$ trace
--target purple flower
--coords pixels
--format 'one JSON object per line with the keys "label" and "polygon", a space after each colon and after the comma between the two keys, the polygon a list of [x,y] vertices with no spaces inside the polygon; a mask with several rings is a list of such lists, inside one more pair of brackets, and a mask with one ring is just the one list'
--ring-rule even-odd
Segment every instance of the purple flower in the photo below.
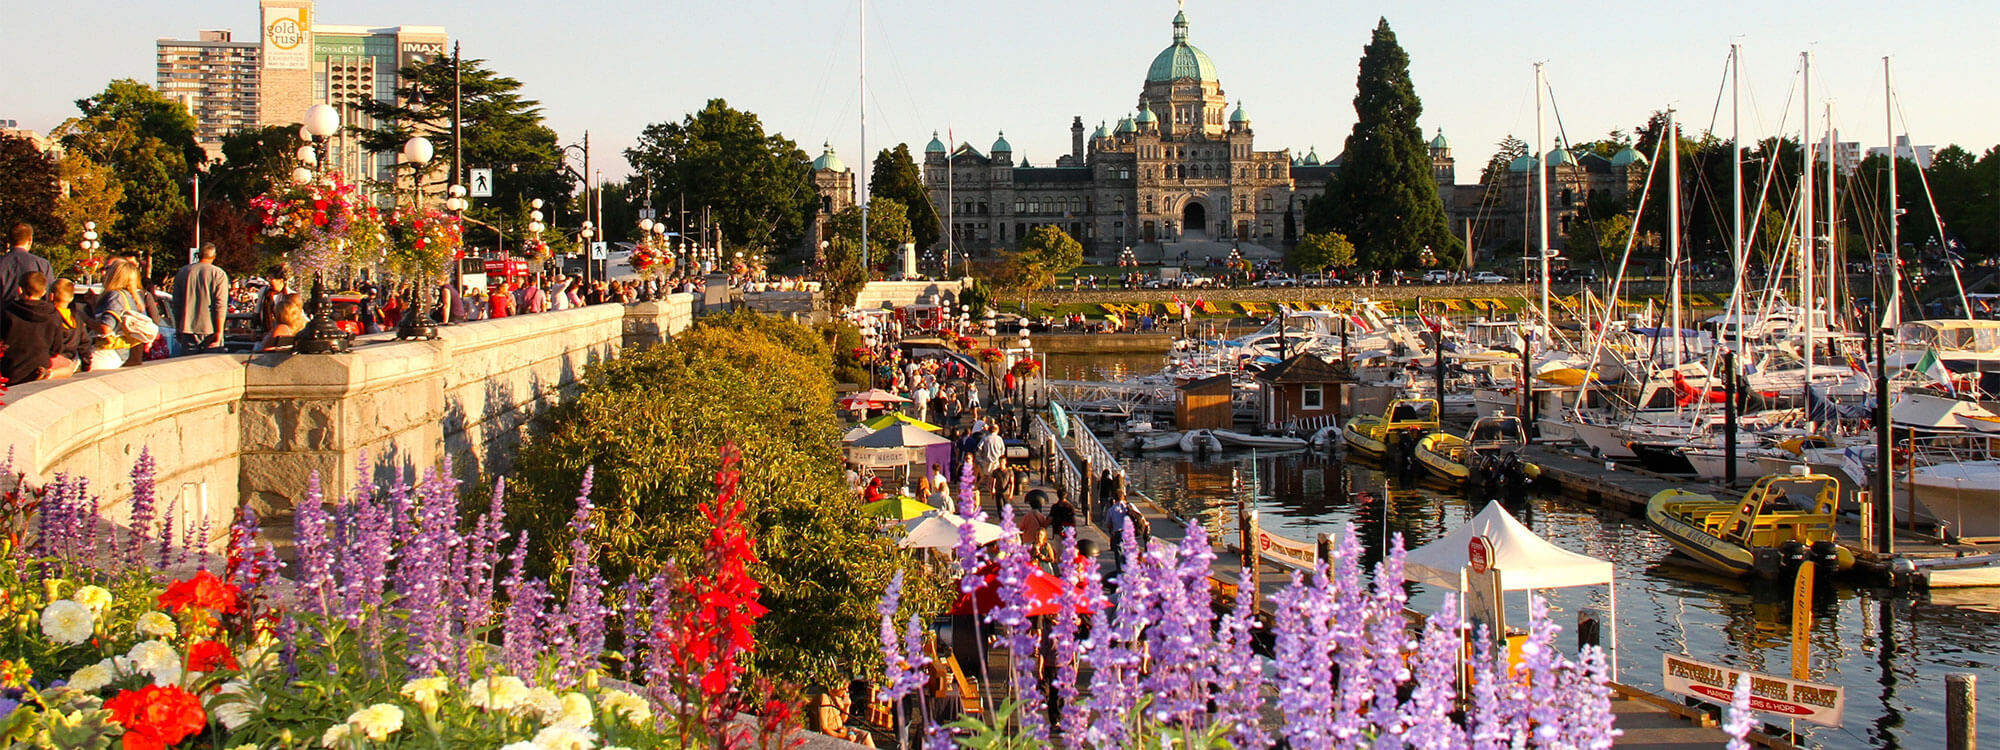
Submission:
{"label": "purple flower", "polygon": [[879,701],[897,703],[905,696],[921,690],[929,677],[925,669],[930,660],[923,651],[920,617],[912,614],[904,640],[900,642],[895,625],[905,573],[899,569],[887,587],[879,604],[881,649],[885,663],[884,679],[885,687],[877,696]]}
{"label": "purple flower", "polygon": [[[1215,721],[1229,726],[1227,737],[1232,747],[1241,750],[1262,750],[1270,745],[1270,740],[1262,725],[1261,715],[1263,674],[1261,660],[1254,650],[1253,636],[1257,623],[1255,617],[1255,588],[1242,584],[1238,589],[1234,609],[1222,619],[1215,646]],[[1238,580],[1248,583],[1251,576],[1246,570]]]}
{"label": "purple flower", "polygon": [[1016,717],[1026,735],[1037,741],[1045,741],[1048,736],[1045,694],[1040,686],[1039,663],[1039,630],[1029,615],[1041,602],[1035,601],[1027,591],[1030,578],[1041,572],[1032,561],[1029,551],[1022,544],[1012,505],[1002,507],[999,569],[997,575],[1002,606],[993,616],[994,623],[1005,630],[1011,668],[1011,684],[1018,706]]}
{"label": "purple flower", "polygon": [[1298,750],[1320,750],[1333,747],[1334,710],[1330,637],[1334,614],[1326,564],[1322,561],[1308,582],[1299,572],[1292,572],[1290,584],[1273,595],[1275,646],[1279,707],[1285,721],[1280,734],[1289,746]]}
{"label": "purple flower", "polygon": [[1466,746],[1466,732],[1452,718],[1457,688],[1456,680],[1462,633],[1453,597],[1447,596],[1441,608],[1427,620],[1418,648],[1412,659],[1416,667],[1415,684],[1410,701],[1404,704],[1399,724],[1404,728],[1403,739],[1407,745],[1418,748],[1458,748]]}
{"label": "purple flower", "polygon": [[1065,595],[1052,632],[1052,657],[1056,662],[1055,689],[1055,702],[1060,732],[1066,737],[1082,737],[1088,728],[1088,714],[1078,706],[1078,678],[1081,643],[1077,640],[1084,606],[1096,605],[1101,609],[1103,598],[1102,587],[1094,561],[1077,561],[1075,528],[1064,530],[1058,564],[1059,575],[1066,584]]}
{"label": "purple flower", "polygon": [[144,546],[153,528],[156,493],[156,465],[149,448],[143,448],[135,464],[131,474],[133,485],[127,543],[124,554],[124,561],[128,568],[137,569],[144,564]]}
{"label": "purple flower", "polygon": [[333,572],[333,550],[328,532],[328,516],[324,507],[324,495],[319,474],[315,471],[309,477],[305,496],[295,508],[294,520],[297,562],[299,567],[298,586],[302,603],[308,610],[321,614],[330,614],[334,583]]}
{"label": "purple flower", "polygon": [[569,526],[573,536],[570,544],[571,558],[568,595],[563,616],[570,631],[565,651],[559,654],[558,680],[565,684],[580,678],[584,672],[594,669],[606,639],[606,618],[608,613],[602,603],[603,580],[592,554],[591,532],[595,528],[591,518],[594,508],[589,498],[594,478],[594,467],[587,466],[576,501],[577,509]]}
{"label": "purple flower", "polygon": [[1740,674],[1732,692],[1732,699],[1723,728],[1730,738],[1726,746],[1727,750],[1750,750],[1751,746],[1746,737],[1756,726],[1757,720],[1750,708],[1751,700],[1751,682],[1749,674]]}

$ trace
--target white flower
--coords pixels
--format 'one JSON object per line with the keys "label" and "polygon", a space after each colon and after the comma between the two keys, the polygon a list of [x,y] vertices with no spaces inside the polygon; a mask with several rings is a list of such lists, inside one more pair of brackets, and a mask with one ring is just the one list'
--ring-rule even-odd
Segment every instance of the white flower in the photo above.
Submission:
{"label": "white flower", "polygon": [[70,678],[67,684],[69,688],[88,693],[94,693],[106,687],[114,677],[114,665],[110,659],[105,659],[96,664],[90,665],[77,670]]}
{"label": "white flower", "polygon": [[140,634],[157,638],[166,638],[174,636],[177,631],[175,623],[172,618],[164,613],[156,611],[150,611],[138,617],[135,624],[135,628]]}
{"label": "white flower", "polygon": [[178,683],[182,673],[182,658],[169,644],[159,640],[150,640],[135,644],[127,655],[133,667],[152,676],[155,684],[163,686]]}
{"label": "white flower", "polygon": [[210,713],[228,729],[233,731],[248,721],[260,707],[261,701],[251,695],[248,683],[241,680],[229,680],[220,686],[214,696],[209,699],[208,706]]}
{"label": "white flower", "polygon": [[347,718],[348,725],[364,734],[371,741],[380,742],[386,740],[389,735],[403,728],[405,713],[400,707],[386,703],[378,703],[356,711]]}
{"label": "white flower", "polygon": [[536,687],[527,691],[517,710],[522,714],[535,716],[546,724],[553,722],[563,711],[563,704],[560,698],[546,687]]}
{"label": "white flower", "polygon": [[94,585],[87,585],[79,588],[72,594],[71,599],[90,608],[93,614],[101,616],[112,602],[114,598],[110,591],[102,587]]}
{"label": "white flower", "polygon": [[267,646],[259,645],[246,649],[238,658],[241,671],[246,673],[265,670],[271,668],[277,663],[278,655]]}
{"label": "white flower", "polygon": [[635,725],[643,725],[652,718],[652,711],[647,701],[639,696],[622,690],[610,689],[600,693],[599,700],[604,710],[610,715],[623,717],[627,721]]}
{"label": "white flower", "polygon": [[473,683],[468,692],[468,701],[476,707],[489,710],[509,710],[519,705],[527,697],[528,689],[524,682],[517,677],[505,675],[497,677],[490,677]]}
{"label": "white flower", "polygon": [[430,713],[438,708],[439,697],[449,691],[449,682],[441,677],[431,677],[411,680],[401,687],[399,694],[413,701],[420,709]]}
{"label": "white flower", "polygon": [[539,746],[530,741],[518,741],[501,747],[500,750],[540,750]]}
{"label": "white flower", "polygon": [[533,746],[541,750],[590,750],[596,742],[596,734],[589,729],[555,726],[542,729],[533,739]]}
{"label": "white flower", "polygon": [[336,748],[344,745],[350,734],[349,726],[345,723],[330,725],[320,740],[323,748]]}
{"label": "white flower", "polygon": [[589,697],[579,692],[567,692],[561,698],[559,711],[552,725],[579,728],[591,726],[594,721],[593,709]]}
{"label": "white flower", "polygon": [[56,642],[68,645],[77,645],[85,643],[91,638],[94,627],[94,618],[88,606],[66,599],[52,602],[43,610],[40,620],[43,633]]}

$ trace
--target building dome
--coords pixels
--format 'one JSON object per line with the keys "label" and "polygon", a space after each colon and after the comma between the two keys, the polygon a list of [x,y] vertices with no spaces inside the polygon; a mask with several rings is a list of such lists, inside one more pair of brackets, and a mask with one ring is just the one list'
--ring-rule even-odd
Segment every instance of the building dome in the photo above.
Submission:
{"label": "building dome", "polygon": [[1316,146],[1310,149],[1308,154],[1304,158],[1302,162],[1302,166],[1318,166],[1322,163],[1316,153]]}
{"label": "building dome", "polygon": [[1158,117],[1154,114],[1150,108],[1141,106],[1137,118],[1133,121],[1138,125],[1155,124],[1158,122]]}
{"label": "building dome", "polygon": [[1188,22],[1184,11],[1177,14],[1174,20],[1174,42],[1153,60],[1146,79],[1148,83],[1161,83],[1184,79],[1213,82],[1218,80],[1213,63],[1206,54],[1188,43]]}
{"label": "building dome", "polygon": [[1238,105],[1229,117],[1229,122],[1232,124],[1242,123],[1246,124],[1251,121],[1245,110],[1240,99]]}
{"label": "building dome", "polygon": [[1549,163],[1553,166],[1558,167],[1566,165],[1573,166],[1577,166],[1577,161],[1574,155],[1566,149],[1560,148],[1551,150],[1548,154]]}
{"label": "building dome", "polygon": [[1536,160],[1533,156],[1524,154],[1513,159],[1509,164],[1508,171],[1518,173],[1530,172],[1535,168]]}
{"label": "building dome", "polygon": [[813,171],[845,172],[849,170],[844,163],[836,154],[834,149],[830,145],[830,141],[824,144],[824,153],[812,162]]}
{"label": "building dome", "polygon": [[1004,137],[1004,131],[1001,131],[992,146],[989,152],[996,153],[1000,153],[1004,152],[1011,153],[1011,146]]}
{"label": "building dome", "polygon": [[1632,147],[1627,146],[1612,157],[1611,162],[1612,166],[1618,168],[1624,168],[1636,165],[1644,166],[1649,162],[1644,155]]}
{"label": "building dome", "polygon": [[1104,122],[1100,122],[1092,134],[1092,139],[1103,139],[1109,137],[1109,132]]}
{"label": "building dome", "polygon": [[1432,150],[1448,150],[1450,146],[1449,142],[1442,133],[1440,128],[1436,137],[1430,141],[1429,146]]}
{"label": "building dome", "polygon": [[946,147],[940,139],[937,132],[933,130],[933,137],[925,148],[926,153],[945,153]]}
{"label": "building dome", "polygon": [[1135,125],[1132,117],[1128,116],[1121,118],[1115,128],[1115,134],[1128,134],[1135,132]]}

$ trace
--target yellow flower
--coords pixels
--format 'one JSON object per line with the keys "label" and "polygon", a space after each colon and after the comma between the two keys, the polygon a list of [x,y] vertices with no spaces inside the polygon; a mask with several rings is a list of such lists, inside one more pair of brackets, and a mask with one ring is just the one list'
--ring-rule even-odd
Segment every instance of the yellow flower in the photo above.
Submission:
{"label": "yellow flower", "polygon": [[596,742],[596,734],[588,729],[555,726],[542,729],[533,739],[533,745],[541,750],[590,750]]}
{"label": "yellow flower", "polygon": [[534,715],[546,724],[551,722],[563,712],[563,703],[558,696],[544,686],[529,689],[517,709],[524,714]]}
{"label": "yellow flower", "polygon": [[342,746],[350,735],[349,725],[343,723],[330,726],[323,735],[321,739],[321,746],[325,748],[336,748]]}
{"label": "yellow flower", "polygon": [[115,598],[106,588],[94,585],[87,585],[80,588],[72,595],[71,599],[88,607],[92,610],[93,614],[102,615]]}
{"label": "yellow flower", "polygon": [[405,713],[400,707],[386,703],[378,703],[357,711],[350,715],[346,721],[349,726],[365,735],[371,741],[380,742],[386,740],[389,735],[401,729],[404,723]]}
{"label": "yellow flower", "polygon": [[560,710],[551,725],[576,728],[589,727],[594,721],[594,715],[589,697],[579,692],[568,692],[561,697]]}
{"label": "yellow flower", "polygon": [[401,695],[411,700],[426,713],[433,712],[437,709],[440,696],[449,691],[449,682],[440,676],[410,680],[399,691]]}
{"label": "yellow flower", "polygon": [[473,683],[469,690],[469,701],[477,708],[500,711],[509,710],[520,704],[528,695],[528,688],[524,682],[517,677],[507,676],[491,677]]}
{"label": "yellow flower", "polygon": [[40,619],[42,632],[57,643],[69,645],[78,645],[86,642],[93,636],[94,618],[91,611],[87,606],[71,600],[57,600],[48,605],[43,611]]}
{"label": "yellow flower", "polygon": [[140,634],[157,638],[170,638],[176,634],[176,626],[172,618],[164,613],[156,611],[150,611],[137,618],[135,628]]}
{"label": "yellow flower", "polygon": [[604,710],[610,715],[623,717],[627,721],[635,725],[643,725],[653,717],[649,704],[643,697],[621,690],[611,689],[600,694],[599,698]]}

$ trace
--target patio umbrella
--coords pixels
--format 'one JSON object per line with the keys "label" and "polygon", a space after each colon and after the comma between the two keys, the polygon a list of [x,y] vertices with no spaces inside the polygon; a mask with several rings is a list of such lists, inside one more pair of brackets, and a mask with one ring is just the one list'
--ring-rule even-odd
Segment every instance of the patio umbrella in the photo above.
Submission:
{"label": "patio umbrella", "polygon": [[934,445],[950,445],[950,440],[923,429],[907,423],[900,423],[893,426],[884,428],[854,441],[850,446],[860,448],[923,448]]}
{"label": "patio umbrella", "polygon": [[907,496],[898,496],[862,505],[860,510],[867,516],[903,521],[916,518],[928,512],[936,512],[934,507]]}
{"label": "patio umbrella", "polygon": [[974,523],[974,538],[976,543],[983,545],[1000,539],[1004,532],[1001,526],[981,521],[970,521],[959,515],[944,511],[933,511],[902,522],[907,535],[897,543],[901,549],[942,549],[955,547],[959,540],[960,527],[967,523]]}
{"label": "patio umbrella", "polygon": [[[1056,615],[1061,612],[1061,597],[1071,589],[1060,579],[1037,568],[1024,583],[1024,593],[1030,603],[1027,616],[1036,617]],[[997,573],[986,573],[980,587],[970,594],[961,594],[947,613],[953,615],[987,615],[1004,607],[1000,594],[1001,585]],[[1086,601],[1078,609],[1079,613],[1087,614],[1095,610],[1095,603]]]}
{"label": "patio umbrella", "polygon": [[864,421],[859,424],[872,430],[879,430],[899,423],[908,425],[932,432],[939,431],[942,427],[899,413],[887,413]]}
{"label": "patio umbrella", "polygon": [[845,433],[842,438],[842,443],[849,443],[873,433],[876,429],[863,425],[858,425]]}
{"label": "patio umbrella", "polygon": [[842,408],[847,409],[864,408],[884,408],[887,404],[908,403],[909,399],[897,395],[880,389],[871,389],[843,397],[839,402]]}

